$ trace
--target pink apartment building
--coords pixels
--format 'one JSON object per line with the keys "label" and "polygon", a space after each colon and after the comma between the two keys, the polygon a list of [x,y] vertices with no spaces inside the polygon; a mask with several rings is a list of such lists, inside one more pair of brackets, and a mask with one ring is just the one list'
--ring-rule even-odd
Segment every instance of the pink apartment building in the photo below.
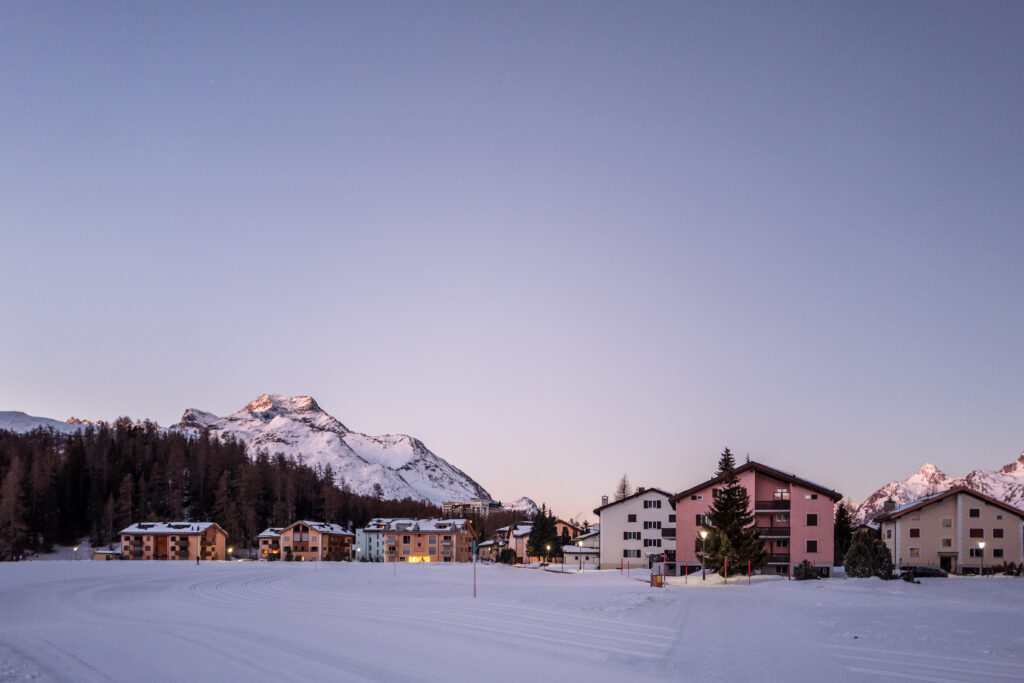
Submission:
{"label": "pink apartment building", "polygon": [[[754,523],[765,543],[768,559],[764,572],[785,574],[790,566],[794,566],[806,559],[817,567],[822,575],[828,576],[834,560],[833,522],[835,504],[843,498],[840,493],[785,472],[752,461],[735,468],[740,484],[747,490],[755,519]],[[699,533],[713,501],[713,493],[721,484],[721,477],[716,477],[676,494],[669,501],[676,507],[676,560],[678,564],[699,565],[697,553],[700,543]]]}

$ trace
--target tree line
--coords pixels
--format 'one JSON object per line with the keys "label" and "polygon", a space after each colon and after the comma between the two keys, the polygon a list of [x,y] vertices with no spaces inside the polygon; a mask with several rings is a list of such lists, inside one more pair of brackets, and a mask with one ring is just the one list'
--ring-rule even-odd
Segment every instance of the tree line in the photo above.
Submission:
{"label": "tree line", "polygon": [[205,431],[196,436],[160,431],[155,424],[122,418],[111,424],[96,425],[68,435],[42,429],[22,434],[0,430],[0,560],[16,559],[30,552],[46,552],[55,544],[72,545],[89,536],[94,547],[118,542],[118,532],[136,521],[215,521],[228,532],[231,543],[240,548],[254,547],[257,535],[269,526],[284,526],[298,519],[315,519],[359,528],[375,517],[440,517],[440,508],[414,499],[385,500],[378,486],[373,496],[358,495],[328,465],[312,467],[298,459],[257,451],[251,458],[244,444],[235,440],[211,438]]}

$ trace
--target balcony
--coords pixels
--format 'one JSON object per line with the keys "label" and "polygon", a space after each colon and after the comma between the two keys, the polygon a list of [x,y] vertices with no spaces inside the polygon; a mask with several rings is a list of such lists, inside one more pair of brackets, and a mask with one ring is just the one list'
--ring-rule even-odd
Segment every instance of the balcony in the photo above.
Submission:
{"label": "balcony", "polygon": [[759,500],[755,502],[755,512],[763,512],[786,511],[790,510],[790,500]]}
{"label": "balcony", "polygon": [[769,564],[789,564],[790,560],[790,554],[769,554],[767,562]]}
{"label": "balcony", "polygon": [[676,539],[676,528],[672,527],[673,528],[661,528],[662,535],[661,533],[662,538],[667,538]]}
{"label": "balcony", "polygon": [[790,527],[786,526],[762,527],[758,526],[756,529],[759,535],[763,538],[790,538]]}

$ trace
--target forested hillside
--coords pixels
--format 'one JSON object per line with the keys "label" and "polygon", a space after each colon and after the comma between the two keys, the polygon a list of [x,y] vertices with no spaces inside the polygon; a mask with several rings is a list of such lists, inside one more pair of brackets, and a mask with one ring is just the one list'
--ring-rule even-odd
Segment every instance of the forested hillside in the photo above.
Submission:
{"label": "forested hillside", "polygon": [[215,521],[227,531],[232,544],[240,548],[253,547],[256,535],[269,526],[282,526],[301,518],[361,526],[374,516],[440,516],[439,508],[414,500],[387,500],[354,494],[329,468],[311,468],[296,460],[260,452],[250,459],[243,444],[234,441],[211,439],[205,432],[193,437],[179,433],[159,431],[154,423],[134,424],[124,417],[111,425],[99,425],[68,436],[41,429],[23,434],[0,430],[0,560],[12,559],[28,551],[42,551],[54,544],[71,544],[89,535],[94,546],[116,541],[118,531],[136,521],[168,520]]}

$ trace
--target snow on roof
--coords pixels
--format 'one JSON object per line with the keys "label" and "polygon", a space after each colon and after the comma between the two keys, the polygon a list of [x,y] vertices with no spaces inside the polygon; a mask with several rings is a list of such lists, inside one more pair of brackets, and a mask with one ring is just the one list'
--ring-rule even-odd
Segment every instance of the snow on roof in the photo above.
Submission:
{"label": "snow on roof", "polygon": [[169,534],[175,534],[184,535],[201,533],[213,526],[221,527],[213,522],[139,522],[119,531],[120,535],[133,534],[162,535]]}
{"label": "snow on roof", "polygon": [[478,547],[481,547],[494,545],[495,542],[492,540],[487,540],[489,541],[485,541],[478,544]]}
{"label": "snow on roof", "polygon": [[266,529],[258,535],[258,538],[279,538],[282,528],[271,527]]}
{"label": "snow on roof", "polygon": [[389,520],[386,530],[401,531],[438,532],[445,531],[452,531],[460,529],[469,521],[463,518],[443,519],[414,519],[400,518]]}
{"label": "snow on roof", "polygon": [[931,500],[942,497],[949,493],[950,489],[945,489],[945,490],[911,501],[900,506],[885,514],[894,515],[912,507],[916,506]]}
{"label": "snow on roof", "polygon": [[598,528],[593,530],[582,534],[576,537],[576,540],[581,540],[597,536],[599,536],[600,532]]}
{"label": "snow on roof", "polygon": [[338,535],[343,535],[354,536],[353,532],[350,532],[340,525],[331,523],[304,520],[300,522],[320,532]]}
{"label": "snow on roof", "polygon": [[528,524],[522,525],[516,525],[512,533],[514,537],[520,537],[528,535],[532,532],[532,524]]}
{"label": "snow on roof", "polygon": [[563,554],[597,554],[600,550],[597,548],[581,547],[573,546],[563,546]]}

